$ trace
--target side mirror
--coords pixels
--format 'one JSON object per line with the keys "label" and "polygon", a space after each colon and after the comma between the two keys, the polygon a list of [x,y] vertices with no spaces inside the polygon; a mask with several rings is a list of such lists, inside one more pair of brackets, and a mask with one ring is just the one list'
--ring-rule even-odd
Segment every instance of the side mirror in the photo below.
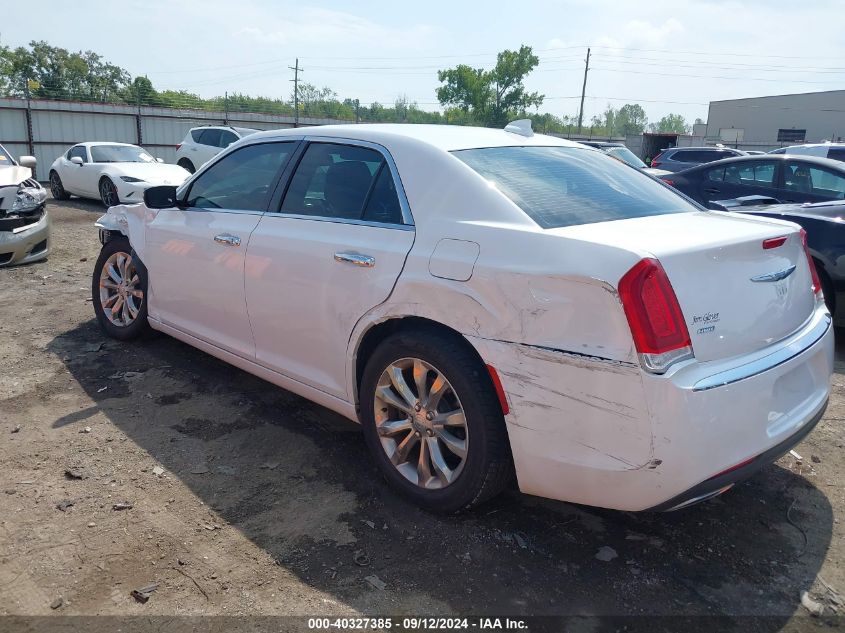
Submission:
{"label": "side mirror", "polygon": [[179,206],[177,202],[177,190],[175,186],[156,186],[148,188],[144,191],[143,198],[145,205],[151,209],[160,209],[173,208]]}
{"label": "side mirror", "polygon": [[85,163],[84,162],[82,158],[78,156],[73,156],[70,160],[70,162],[76,165],[81,166]]}
{"label": "side mirror", "polygon": [[156,157],[155,160],[156,163],[164,163],[164,159],[160,158],[161,157]]}
{"label": "side mirror", "polygon": [[37,161],[35,157],[28,155],[23,155],[25,156],[20,156],[18,160],[18,164],[22,167],[26,167],[34,170],[36,166]]}

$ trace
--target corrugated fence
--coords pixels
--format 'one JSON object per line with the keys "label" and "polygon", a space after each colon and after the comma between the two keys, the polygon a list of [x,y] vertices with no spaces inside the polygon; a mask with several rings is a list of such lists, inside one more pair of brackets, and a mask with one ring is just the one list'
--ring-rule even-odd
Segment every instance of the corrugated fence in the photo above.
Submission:
{"label": "corrugated fence", "polygon": [[[16,158],[21,155],[33,155],[37,158],[36,178],[47,181],[50,166],[55,159],[72,145],[86,141],[102,141],[123,142],[141,145],[166,162],[175,163],[176,145],[182,141],[190,128],[205,125],[225,125],[261,129],[273,129],[294,127],[294,118],[290,116],[250,113],[240,113],[129,106],[97,103],[0,98],[0,143]],[[349,121],[299,117],[299,126],[345,123]]]}

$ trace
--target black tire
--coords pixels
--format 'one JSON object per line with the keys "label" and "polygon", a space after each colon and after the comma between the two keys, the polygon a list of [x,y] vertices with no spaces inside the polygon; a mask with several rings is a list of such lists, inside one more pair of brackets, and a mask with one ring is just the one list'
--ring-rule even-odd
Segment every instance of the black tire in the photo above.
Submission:
{"label": "black tire", "polygon": [[62,201],[67,200],[71,197],[65,190],[60,177],[55,170],[51,170],[50,175],[49,173],[50,188],[53,198]]}
{"label": "black tire", "polygon": [[[120,340],[128,340],[138,338],[150,330],[147,318],[147,300],[148,274],[146,268],[132,249],[128,240],[124,237],[110,239],[103,245],[94,268],[92,279],[92,301],[98,323],[105,334],[112,338]],[[136,288],[140,290],[142,294],[138,308],[137,315],[132,322],[125,325],[119,325],[113,322],[106,316],[102,298],[100,283],[103,269],[111,257],[121,253],[131,257],[132,266],[139,279]]]}
{"label": "black tire", "polygon": [[[455,513],[478,505],[500,493],[513,478],[513,466],[504,417],[490,375],[470,346],[462,337],[434,329],[421,329],[416,331],[395,333],[381,342],[368,360],[363,374],[360,392],[361,420],[366,442],[381,472],[392,486],[412,502],[428,510],[440,513]],[[407,479],[391,462],[382,445],[376,426],[374,407],[376,389],[383,371],[393,363],[405,358],[417,358],[435,367],[451,385],[463,408],[468,442],[467,454],[462,469],[455,480],[441,489],[426,489]]]}
{"label": "black tire", "polygon": [[178,161],[177,165],[182,167],[192,174],[195,173],[196,170],[192,162],[188,159],[183,158]]}
{"label": "black tire", "polygon": [[836,296],[834,287],[831,279],[824,269],[817,262],[816,265],[817,271],[827,307],[832,316],[835,316],[836,304]]}
{"label": "black tire", "polygon": [[107,177],[102,177],[99,183],[98,189],[100,193],[100,197],[102,202],[106,208],[120,204],[118,193],[116,187],[111,179]]}

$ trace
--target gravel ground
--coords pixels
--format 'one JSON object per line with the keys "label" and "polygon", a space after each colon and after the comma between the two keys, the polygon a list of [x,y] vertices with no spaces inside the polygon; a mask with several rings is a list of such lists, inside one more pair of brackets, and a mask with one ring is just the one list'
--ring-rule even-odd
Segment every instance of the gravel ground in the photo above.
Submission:
{"label": "gravel ground", "polygon": [[[838,345],[832,402],[818,428],[796,450],[803,459],[788,455],[720,499],[671,515],[639,515],[586,508],[509,493],[471,513],[450,519],[426,514],[393,495],[370,462],[358,427],[321,408],[163,335],[130,345],[103,338],[95,322],[89,296],[91,270],[100,246],[93,223],[103,209],[92,201],[51,202],[53,251],[48,261],[0,272],[0,615],[243,615],[404,614],[765,615],[764,630],[812,628],[835,612],[838,596],[844,595],[845,435],[845,347]],[[800,598],[803,591],[825,608],[825,616],[811,619]],[[133,598],[129,592],[154,583],[159,585],[145,604]]]}

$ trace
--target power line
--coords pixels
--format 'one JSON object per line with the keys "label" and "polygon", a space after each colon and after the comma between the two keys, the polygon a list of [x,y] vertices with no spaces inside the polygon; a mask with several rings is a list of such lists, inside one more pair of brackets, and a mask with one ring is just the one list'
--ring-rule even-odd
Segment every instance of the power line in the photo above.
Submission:
{"label": "power line", "polygon": [[786,83],[818,84],[825,85],[836,83],[840,83],[836,80],[822,81],[816,81],[792,79],[761,78],[753,77],[736,77],[705,75],[696,75],[676,73],[662,73],[650,71],[640,71],[625,69],[616,69],[600,67],[593,69],[608,72],[619,72],[623,73],[686,78],[701,78],[731,80],[756,81]]}

